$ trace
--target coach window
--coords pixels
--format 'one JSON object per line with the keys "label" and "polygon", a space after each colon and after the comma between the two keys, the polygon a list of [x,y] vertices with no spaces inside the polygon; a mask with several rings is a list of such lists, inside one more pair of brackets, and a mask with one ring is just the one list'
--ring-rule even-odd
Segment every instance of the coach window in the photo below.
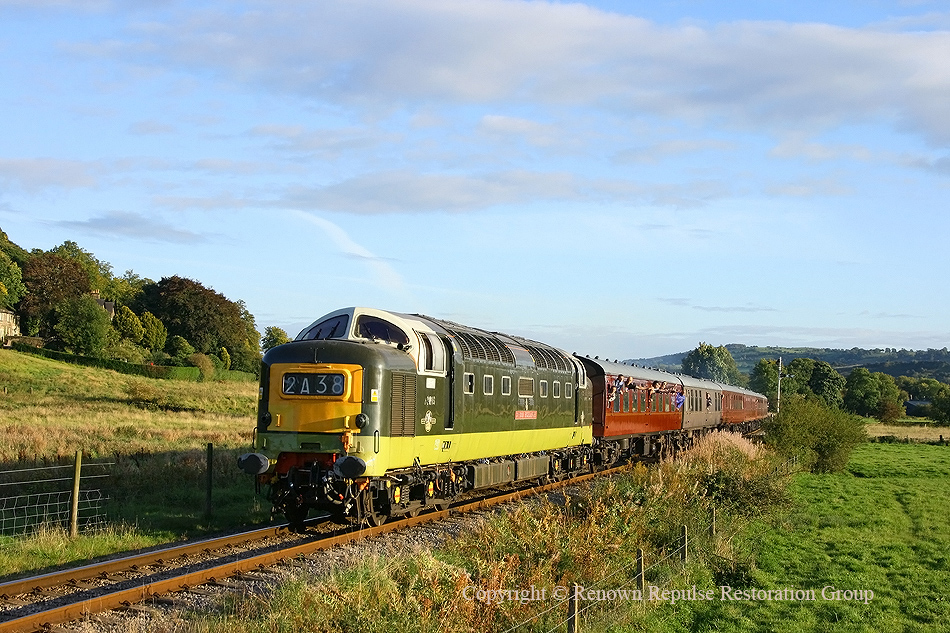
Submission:
{"label": "coach window", "polygon": [[473,373],[465,372],[463,375],[463,393],[468,394],[474,394],[475,377]]}
{"label": "coach window", "polygon": [[560,387],[561,385],[559,381],[554,381],[552,385],[552,389],[553,393],[552,394],[553,398],[560,398]]}
{"label": "coach window", "polygon": [[620,393],[615,393],[613,401],[613,412],[620,412],[620,405],[622,397]]}
{"label": "coach window", "polygon": [[630,394],[629,390],[625,390],[622,396],[622,408],[624,413],[628,412],[630,408],[629,404],[630,398]]}
{"label": "coach window", "polygon": [[501,385],[502,395],[506,395],[506,396],[511,394],[511,380],[510,376],[503,376],[501,380]]}
{"label": "coach window", "polygon": [[544,380],[539,381],[539,393],[540,397],[544,398],[548,398],[548,381]]}
{"label": "coach window", "polygon": [[483,375],[483,391],[484,395],[493,395],[493,375]]}

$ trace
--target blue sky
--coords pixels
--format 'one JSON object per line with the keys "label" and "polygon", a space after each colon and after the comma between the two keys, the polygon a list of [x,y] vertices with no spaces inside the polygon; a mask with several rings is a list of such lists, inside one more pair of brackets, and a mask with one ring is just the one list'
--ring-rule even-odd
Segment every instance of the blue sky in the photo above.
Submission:
{"label": "blue sky", "polygon": [[0,227],[22,247],[48,249],[71,239],[115,267],[155,279],[176,274],[193,278],[250,307],[261,329],[274,324],[292,333],[338,306],[363,305],[423,314],[536,338],[573,351],[617,358],[644,357],[692,349],[700,342],[833,347],[942,348],[950,341],[948,262],[950,179],[950,2],[524,2],[505,0],[455,0],[197,2],[101,0],[0,0]]}

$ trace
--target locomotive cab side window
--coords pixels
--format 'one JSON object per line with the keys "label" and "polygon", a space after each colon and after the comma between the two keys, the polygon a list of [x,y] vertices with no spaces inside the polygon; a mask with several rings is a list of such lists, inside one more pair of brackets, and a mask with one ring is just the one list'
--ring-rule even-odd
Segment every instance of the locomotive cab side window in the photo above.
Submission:
{"label": "locomotive cab side window", "polygon": [[409,339],[407,335],[402,329],[386,320],[370,315],[361,315],[357,318],[356,327],[356,336],[372,340],[377,340],[402,345],[409,345]]}
{"label": "locomotive cab side window", "polygon": [[327,319],[309,329],[302,336],[298,336],[298,340],[323,340],[333,338],[345,338],[347,334],[347,328],[349,320],[349,316],[345,314]]}

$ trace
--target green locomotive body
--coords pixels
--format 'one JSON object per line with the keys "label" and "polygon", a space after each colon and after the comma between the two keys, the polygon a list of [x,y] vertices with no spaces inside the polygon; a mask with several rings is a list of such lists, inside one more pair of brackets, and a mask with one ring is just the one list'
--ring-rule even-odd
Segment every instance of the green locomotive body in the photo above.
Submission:
{"label": "green locomotive body", "polygon": [[266,485],[275,510],[300,523],[311,509],[327,511],[342,518],[380,522],[391,516],[413,514],[429,507],[444,507],[464,491],[525,480],[557,478],[588,469],[592,455],[591,391],[583,363],[562,351],[540,343],[429,318],[365,308],[348,308],[328,314],[300,333],[295,341],[267,351],[263,360],[254,453],[241,456],[240,467]]}

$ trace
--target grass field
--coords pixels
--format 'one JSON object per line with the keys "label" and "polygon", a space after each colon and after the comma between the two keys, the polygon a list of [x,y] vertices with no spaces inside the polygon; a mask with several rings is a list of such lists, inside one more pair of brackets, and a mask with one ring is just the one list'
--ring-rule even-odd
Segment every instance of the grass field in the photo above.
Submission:
{"label": "grass field", "polygon": [[[762,534],[754,568],[750,572],[744,586],[767,589],[792,588],[816,590],[817,601],[717,601],[661,606],[647,631],[808,631],[925,632],[950,630],[950,465],[950,447],[875,443],[861,446],[854,453],[846,473],[831,475],[799,474],[793,482],[794,508]],[[874,597],[868,604],[858,601],[822,600],[821,591],[825,586],[874,591]]]}
{"label": "grass field", "polygon": [[[57,565],[266,520],[268,512],[253,492],[253,482],[236,469],[236,456],[250,445],[256,409],[257,384],[236,382],[193,382],[151,379],[121,374],[107,370],[72,365],[10,350],[0,350],[0,470],[71,463],[77,450],[82,450],[84,462],[111,461],[111,474],[101,487],[110,498],[107,510],[114,527],[105,532],[70,541],[60,531],[45,529],[32,537],[0,537],[0,575]],[[212,516],[205,516],[206,444],[214,445]]]}

